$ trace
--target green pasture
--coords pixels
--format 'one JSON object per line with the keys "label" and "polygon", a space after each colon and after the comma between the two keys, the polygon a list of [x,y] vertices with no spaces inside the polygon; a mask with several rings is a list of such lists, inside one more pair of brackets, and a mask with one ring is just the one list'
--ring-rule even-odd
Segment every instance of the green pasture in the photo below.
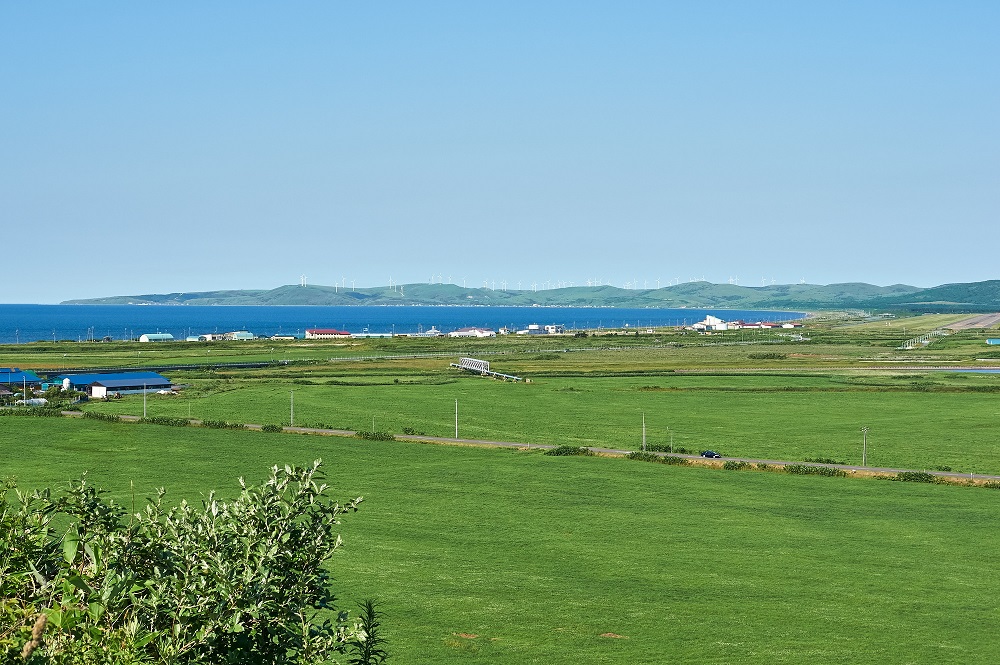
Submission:
{"label": "green pasture", "polygon": [[[962,317],[935,315],[842,327],[837,320],[811,323],[801,330],[739,330],[703,335],[671,328],[656,329],[653,334],[625,334],[621,331],[590,331],[587,337],[563,336],[509,336],[490,339],[415,338],[336,340],[298,340],[195,343],[79,342],[62,341],[0,346],[0,366],[15,366],[38,370],[98,367],[136,368],[179,365],[208,366],[232,363],[273,363],[273,370],[281,372],[282,363],[305,364],[382,356],[443,354],[503,357],[519,364],[525,371],[586,366],[584,371],[593,372],[609,367],[666,368],[784,366],[849,366],[859,363],[910,363],[914,362],[969,363],[989,355],[984,338],[995,333],[975,329],[936,339],[929,346],[911,350],[897,349],[905,341]],[[783,358],[760,359],[761,354],[780,354]],[[566,358],[545,357],[565,354]]]}
{"label": "green pasture", "polygon": [[[165,485],[170,500],[196,500],[213,488],[235,495],[237,476],[260,480],[269,465],[324,459],[335,497],[365,496],[361,511],[344,520],[345,547],[333,561],[343,608],[368,595],[381,600],[393,663],[623,663],[988,663],[996,661],[999,577],[995,564],[994,539],[1000,492],[988,489],[672,467],[609,458],[559,458],[528,452],[255,432],[165,427],[74,419],[0,417],[0,476],[16,475],[22,487],[52,486],[88,471],[88,478],[127,506]],[[497,400],[505,390],[543,388],[463,380],[444,387]],[[606,398],[654,399],[707,394],[644,392],[638,382],[602,391]],[[552,385],[547,400],[580,398],[565,383]],[[311,409],[335,395],[318,385]],[[707,415],[711,399],[698,406]]]}
{"label": "green pasture", "polygon": [[[1000,473],[1000,375],[943,373],[740,374],[718,375],[671,373],[615,377],[554,376],[537,378],[531,383],[505,383],[450,370],[393,374],[385,368],[369,371],[355,365],[351,375],[343,367],[324,375],[318,371],[296,378],[190,379],[190,387],[175,396],[150,395],[145,401],[147,415],[261,424],[290,424],[294,407],[294,425],[399,433],[410,430],[431,436],[454,437],[457,399],[460,438],[550,444],[570,444],[634,450],[640,448],[645,417],[647,443],[701,450],[710,448],[731,456],[778,460],[829,458],[860,465],[862,453],[861,426],[868,426],[868,465],[929,470],[942,466],[973,473]],[[120,400],[88,403],[86,410],[142,416],[143,397],[128,396]]]}

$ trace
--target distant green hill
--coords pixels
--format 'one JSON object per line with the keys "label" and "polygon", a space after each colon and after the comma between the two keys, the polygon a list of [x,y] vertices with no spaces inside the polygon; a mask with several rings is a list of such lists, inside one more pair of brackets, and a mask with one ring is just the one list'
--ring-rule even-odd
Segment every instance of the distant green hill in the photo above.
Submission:
{"label": "distant green hill", "polygon": [[836,309],[852,308],[924,311],[1000,311],[1000,280],[964,284],[950,284],[925,289],[904,285],[883,287],[860,283],[821,285],[799,284],[752,287],[696,281],[654,289],[625,289],[612,286],[578,286],[540,290],[497,290],[485,288],[467,288],[449,284],[412,284],[400,286],[347,289],[336,286],[307,286],[287,285],[268,290],[237,290],[120,296],[66,301],[62,304],[259,305],[385,306],[390,305],[567,306],[657,308],[700,307],[743,309]]}

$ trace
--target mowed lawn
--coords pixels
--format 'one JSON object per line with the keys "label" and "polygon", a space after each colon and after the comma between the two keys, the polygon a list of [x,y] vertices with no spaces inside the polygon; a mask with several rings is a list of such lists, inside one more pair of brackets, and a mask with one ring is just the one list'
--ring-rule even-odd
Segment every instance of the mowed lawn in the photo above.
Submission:
{"label": "mowed lawn", "polygon": [[213,487],[232,495],[238,475],[259,480],[269,464],[306,463],[321,456],[338,498],[366,497],[361,510],[343,523],[345,546],[333,563],[344,608],[367,595],[381,599],[394,663],[991,663],[996,660],[999,580],[995,542],[1000,491],[853,479],[806,478],[769,473],[670,467],[617,459],[548,457],[532,452],[90,421],[0,417],[0,476],[17,475],[22,487],[54,485],[83,473],[129,505],[131,480],[140,498],[164,484],[173,500],[196,499]]}
{"label": "mowed lawn", "polygon": [[[938,375],[934,377],[820,376],[726,376],[668,375],[637,377],[543,377],[530,384],[506,383],[453,373],[441,375],[369,375],[284,379],[195,382],[195,389],[178,396],[151,396],[146,403],[147,414],[262,424],[289,424],[294,401],[295,424],[403,433],[406,428],[433,436],[455,436],[455,408],[458,401],[459,437],[532,443],[564,444],[636,449],[641,446],[643,417],[648,443],[673,444],[692,450],[715,449],[726,455],[781,460],[828,458],[859,465],[862,461],[862,426],[868,427],[868,465],[928,470],[944,465],[963,472],[1000,474],[1000,392],[928,392],[926,388],[993,389],[999,379],[994,375]],[[142,416],[142,397],[132,396],[119,401],[88,404],[86,409]]]}

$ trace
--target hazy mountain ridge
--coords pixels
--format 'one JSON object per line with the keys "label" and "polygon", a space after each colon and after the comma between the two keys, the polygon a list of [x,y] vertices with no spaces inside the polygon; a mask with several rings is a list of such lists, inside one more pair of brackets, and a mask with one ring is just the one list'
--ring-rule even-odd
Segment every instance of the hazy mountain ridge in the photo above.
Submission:
{"label": "hazy mountain ridge", "polygon": [[883,287],[862,283],[846,283],[825,285],[797,284],[754,286],[692,282],[651,289],[627,289],[611,286],[577,286],[540,290],[497,290],[486,288],[467,288],[451,284],[412,284],[392,287],[352,288],[317,285],[287,285],[268,290],[228,290],[123,296],[69,300],[61,304],[159,304],[182,305],[308,305],[341,306],[434,305],[628,307],[716,307],[740,309],[819,309],[864,308],[928,311],[1000,311],[1000,279],[985,282],[948,284],[926,289],[900,284]]}

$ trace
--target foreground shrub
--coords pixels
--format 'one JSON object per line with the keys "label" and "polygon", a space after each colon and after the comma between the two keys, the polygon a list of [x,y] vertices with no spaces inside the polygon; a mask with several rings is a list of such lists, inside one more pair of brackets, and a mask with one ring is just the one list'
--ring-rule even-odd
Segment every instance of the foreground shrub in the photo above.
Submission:
{"label": "foreground shrub", "polygon": [[783,466],[785,473],[800,475],[816,475],[830,477],[845,477],[848,475],[845,470],[823,466],[816,466],[797,464]]}
{"label": "foreground shrub", "polygon": [[588,448],[568,445],[560,445],[560,446],[545,451],[543,455],[552,456],[595,456],[594,452]]}
{"label": "foreground shrub", "polygon": [[283,432],[283,426],[275,424],[265,424],[261,426],[261,431],[271,433],[279,433]]}
{"label": "foreground shrub", "polygon": [[359,627],[348,624],[347,614],[319,614],[335,607],[328,562],[342,542],[335,531],[342,515],[356,510],[361,498],[341,504],[327,499],[318,460],[311,468],[273,467],[267,481],[253,487],[240,480],[241,492],[233,502],[221,501],[211,492],[198,508],[183,501],[175,508],[164,505],[164,489],[132,516],[82,479],[57,498],[48,490],[16,494],[16,500],[6,501],[13,484],[0,485],[0,663],[84,665],[88,663],[198,665],[237,663],[299,665],[324,663],[365,641]]}
{"label": "foreground shrub", "polygon": [[723,463],[722,468],[726,470],[743,470],[751,468],[752,464],[748,462],[742,461],[733,460],[729,460]]}

